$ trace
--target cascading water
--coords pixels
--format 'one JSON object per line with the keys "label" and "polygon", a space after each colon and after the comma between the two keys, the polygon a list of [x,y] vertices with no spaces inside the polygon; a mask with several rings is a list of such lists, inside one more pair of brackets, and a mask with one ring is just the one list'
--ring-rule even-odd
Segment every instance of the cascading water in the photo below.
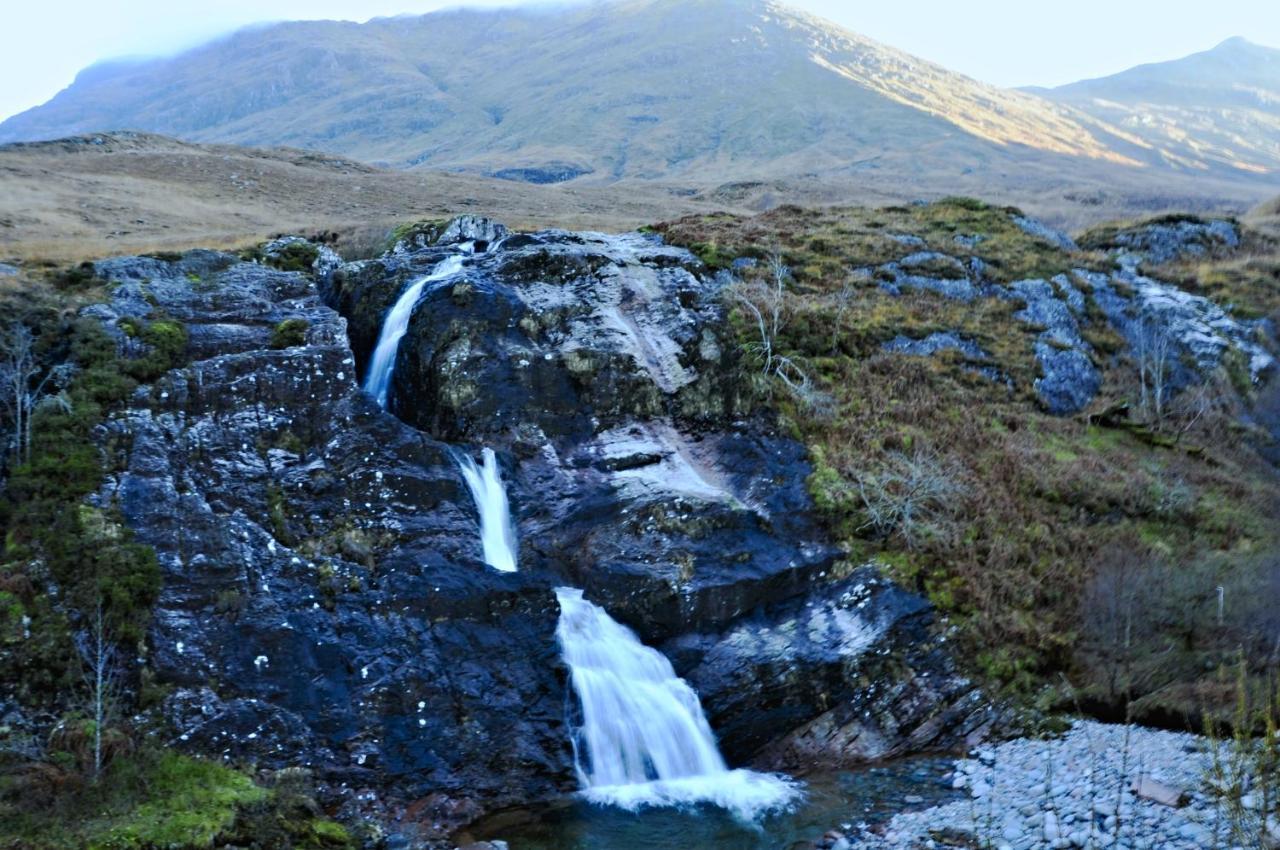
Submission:
{"label": "cascading water", "polygon": [[508,500],[494,451],[486,447],[482,453],[482,465],[478,466],[470,456],[459,452],[456,456],[465,481],[469,488],[479,511],[483,555],[486,563],[502,572],[516,572],[517,568],[515,537]]}
{"label": "cascading water", "polygon": [[374,397],[380,407],[386,410],[391,380],[399,345],[408,328],[411,317],[425,287],[429,284],[456,275],[462,268],[463,258],[460,254],[448,258],[437,265],[431,273],[413,282],[400,297],[385,318],[364,385],[365,392]]}
{"label": "cascading water", "polygon": [[603,609],[585,600],[582,590],[560,587],[556,592],[561,611],[556,634],[582,709],[582,725],[573,734],[576,766],[586,799],[634,810],[641,807],[709,803],[723,807],[746,821],[788,807],[801,796],[797,785],[784,777],[728,768],[720,753],[695,691],[677,675],[664,655],[642,644],[632,631],[613,620]]}

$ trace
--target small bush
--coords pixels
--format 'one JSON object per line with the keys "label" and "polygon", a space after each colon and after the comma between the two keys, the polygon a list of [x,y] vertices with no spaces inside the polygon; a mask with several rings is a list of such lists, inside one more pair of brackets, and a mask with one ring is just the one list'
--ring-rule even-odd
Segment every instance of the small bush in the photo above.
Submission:
{"label": "small bush", "polygon": [[267,798],[267,792],[243,774],[213,762],[189,758],[170,751],[149,749],[115,759],[97,784],[80,784],[62,780],[46,793],[48,805],[36,808],[23,805],[30,779],[9,785],[13,792],[0,797],[0,814],[7,824],[5,836],[18,839],[18,846],[36,846],[53,850],[150,850],[156,848],[208,848],[235,823],[238,812]]}
{"label": "small bush", "polygon": [[270,341],[270,348],[278,350],[305,345],[306,340],[306,333],[310,326],[307,320],[299,318],[285,320],[277,324],[273,329]]}

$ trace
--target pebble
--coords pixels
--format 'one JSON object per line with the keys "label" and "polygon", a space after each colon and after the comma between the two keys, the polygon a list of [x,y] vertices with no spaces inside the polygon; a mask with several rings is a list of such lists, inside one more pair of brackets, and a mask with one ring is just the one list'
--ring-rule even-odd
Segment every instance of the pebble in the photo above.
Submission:
{"label": "pebble", "polygon": [[[920,810],[899,812],[876,834],[865,834],[849,842],[851,850],[929,847],[938,843],[930,836],[947,829],[972,835],[979,846],[1014,849],[1107,847],[1121,850],[1198,850],[1211,845],[1216,803],[1203,784],[1212,762],[1210,742],[1192,735],[1087,721],[1077,721],[1065,735],[1053,740],[1019,739],[974,751],[969,759],[957,761],[950,785],[957,790],[967,789],[970,798]],[[1171,808],[1135,796],[1128,788],[1139,775],[1188,792],[1191,802],[1182,808]],[[1127,775],[1120,772],[1121,762],[1130,766]],[[1128,758],[1121,759],[1128,738]]]}

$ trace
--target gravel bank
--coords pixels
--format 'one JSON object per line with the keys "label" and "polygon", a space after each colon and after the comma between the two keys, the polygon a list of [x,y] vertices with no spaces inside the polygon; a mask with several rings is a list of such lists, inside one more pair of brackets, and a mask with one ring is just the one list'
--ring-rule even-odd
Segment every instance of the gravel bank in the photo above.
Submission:
{"label": "gravel bank", "polygon": [[[969,790],[969,799],[895,816],[879,834],[847,839],[831,832],[823,845],[834,850],[877,848],[992,847],[1001,850],[1030,850],[1034,848],[1105,848],[1119,850],[1194,850],[1230,847],[1228,822],[1205,791],[1213,761],[1208,740],[1193,735],[1080,721],[1065,735],[1050,741],[1021,739],[976,751],[973,758],[958,761],[953,786]],[[1128,790],[1135,778],[1145,778],[1184,792],[1184,804],[1176,808],[1141,798]]]}

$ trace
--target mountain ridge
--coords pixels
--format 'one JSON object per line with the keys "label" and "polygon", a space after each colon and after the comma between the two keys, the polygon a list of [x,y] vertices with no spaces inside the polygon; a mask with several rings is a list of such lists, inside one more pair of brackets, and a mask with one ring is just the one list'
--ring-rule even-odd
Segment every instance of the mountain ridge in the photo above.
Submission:
{"label": "mountain ridge", "polygon": [[1175,60],[1140,65],[1112,75],[1034,91],[1040,96],[1142,137],[1174,168],[1205,170],[1223,166],[1259,176],[1273,175],[1280,166],[1280,50],[1257,44],[1237,35],[1210,49]]}

